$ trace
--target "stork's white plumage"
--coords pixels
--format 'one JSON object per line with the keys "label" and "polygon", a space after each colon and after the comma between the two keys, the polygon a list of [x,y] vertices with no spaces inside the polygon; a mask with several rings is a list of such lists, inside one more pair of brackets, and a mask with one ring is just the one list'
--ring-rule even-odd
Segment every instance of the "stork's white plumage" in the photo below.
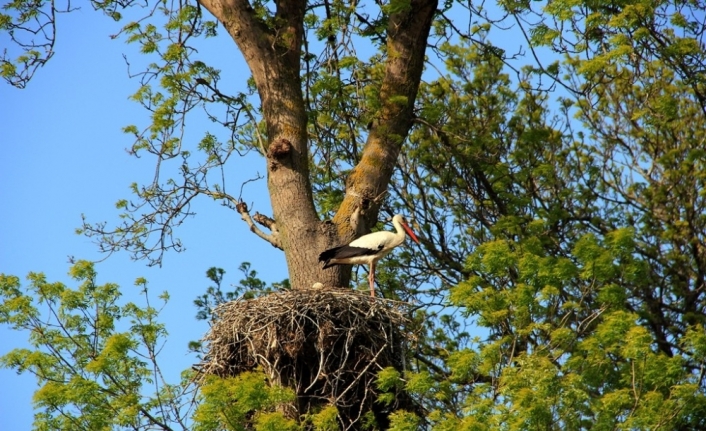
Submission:
{"label": "stork's white plumage", "polygon": [[419,243],[418,239],[406,223],[403,216],[398,214],[393,217],[392,221],[396,231],[395,233],[384,231],[376,232],[365,235],[351,242],[350,244],[329,249],[323,252],[319,256],[319,261],[324,263],[324,269],[334,265],[351,264],[366,264],[370,266],[368,279],[370,287],[371,296],[375,297],[374,284],[374,275],[376,262],[404,242],[407,234],[416,242]]}

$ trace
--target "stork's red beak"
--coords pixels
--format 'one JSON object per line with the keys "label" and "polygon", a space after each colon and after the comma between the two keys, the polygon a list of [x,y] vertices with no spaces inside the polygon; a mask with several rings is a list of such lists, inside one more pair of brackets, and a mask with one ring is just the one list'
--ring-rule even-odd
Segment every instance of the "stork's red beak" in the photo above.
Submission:
{"label": "stork's red beak", "polygon": [[402,225],[405,230],[412,240],[419,244],[419,240],[418,239],[411,229],[410,230],[409,226],[404,223],[402,223]]}

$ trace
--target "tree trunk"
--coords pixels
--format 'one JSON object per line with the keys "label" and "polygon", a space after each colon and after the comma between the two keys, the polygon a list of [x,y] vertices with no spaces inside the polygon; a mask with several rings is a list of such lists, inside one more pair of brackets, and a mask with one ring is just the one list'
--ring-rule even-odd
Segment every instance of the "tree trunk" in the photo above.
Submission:
{"label": "tree trunk", "polygon": [[437,2],[433,0],[413,1],[409,9],[392,15],[389,20],[387,45],[388,57],[381,92],[383,103],[378,116],[379,121],[372,129],[360,160],[347,182],[348,192],[332,223],[320,221],[315,209],[309,175],[309,154],[307,138],[307,119],[300,81],[300,61],[306,0],[283,0],[276,2],[275,18],[268,23],[257,17],[249,2],[240,0],[201,0],[201,4],[219,20],[237,44],[249,65],[261,99],[263,115],[267,126],[267,166],[269,191],[280,244],[285,253],[291,285],[294,289],[310,287],[318,281],[328,286],[347,286],[350,278],[350,267],[340,265],[323,271],[318,261],[319,253],[329,247],[352,240],[359,231],[350,220],[356,210],[363,215],[365,229],[375,224],[380,205],[374,198],[386,190],[403,142],[411,125],[412,111],[422,72],[426,42]]}

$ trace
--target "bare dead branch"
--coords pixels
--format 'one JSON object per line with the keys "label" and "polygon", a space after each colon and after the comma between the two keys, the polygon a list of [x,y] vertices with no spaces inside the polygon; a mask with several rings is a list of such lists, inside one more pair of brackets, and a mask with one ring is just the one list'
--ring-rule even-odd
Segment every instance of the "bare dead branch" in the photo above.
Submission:
{"label": "bare dead branch", "polygon": [[[247,223],[251,231],[261,238],[267,241],[274,247],[280,249],[284,249],[279,238],[279,233],[273,219],[266,218],[272,222],[268,225],[262,222],[263,215],[256,213],[254,221],[253,218],[250,214],[246,202],[241,201],[236,204],[236,209],[241,216],[242,220]],[[269,228],[272,232],[272,234],[268,234],[259,229],[255,223],[255,221]]]}

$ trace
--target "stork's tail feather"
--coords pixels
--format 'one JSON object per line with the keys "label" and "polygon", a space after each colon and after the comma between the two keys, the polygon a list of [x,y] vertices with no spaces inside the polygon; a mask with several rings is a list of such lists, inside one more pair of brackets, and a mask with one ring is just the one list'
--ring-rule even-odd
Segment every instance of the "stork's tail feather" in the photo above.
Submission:
{"label": "stork's tail feather", "polygon": [[323,270],[335,265],[334,263],[329,263],[331,259],[335,257],[338,251],[345,246],[335,247],[324,251],[324,252],[320,253],[318,260],[320,262],[324,262]]}

